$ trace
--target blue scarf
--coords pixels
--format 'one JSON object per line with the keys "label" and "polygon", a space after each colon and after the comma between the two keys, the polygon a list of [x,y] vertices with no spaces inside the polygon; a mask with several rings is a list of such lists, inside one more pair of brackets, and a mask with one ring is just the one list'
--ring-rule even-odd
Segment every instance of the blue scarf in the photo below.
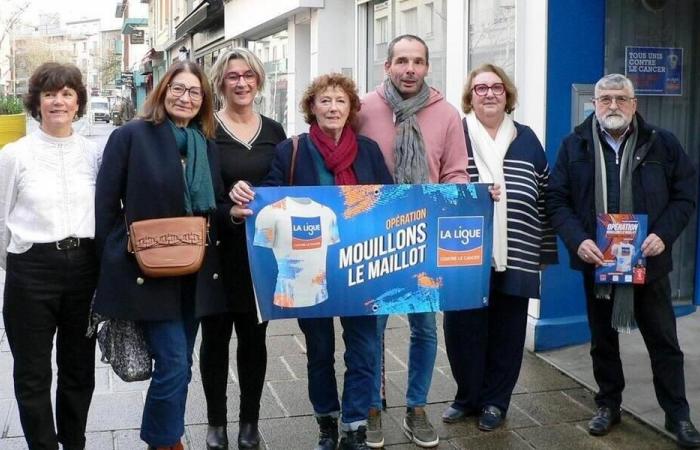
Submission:
{"label": "blue scarf", "polygon": [[186,128],[177,127],[172,121],[168,120],[169,124],[174,136],[178,150],[186,160],[183,173],[185,185],[184,200],[185,210],[188,215],[209,213],[216,209],[216,205],[210,169],[207,154],[207,141],[197,125],[191,125]]}

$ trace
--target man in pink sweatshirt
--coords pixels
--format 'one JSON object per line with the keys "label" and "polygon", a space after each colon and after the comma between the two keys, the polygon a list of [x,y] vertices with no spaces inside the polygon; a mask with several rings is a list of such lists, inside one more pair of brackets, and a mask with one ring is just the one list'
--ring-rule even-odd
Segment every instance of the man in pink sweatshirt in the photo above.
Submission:
{"label": "man in pink sweatshirt", "polygon": [[[417,184],[434,183],[467,183],[467,153],[463,129],[458,111],[446,101],[439,92],[424,82],[429,68],[429,49],[421,38],[411,35],[401,35],[392,40],[388,47],[388,55],[384,66],[387,77],[383,83],[364,97],[356,125],[358,133],[376,141],[379,145],[389,169],[397,183]],[[435,313],[408,313],[411,335],[409,356],[408,385],[406,395],[407,411],[403,423],[404,432],[419,447],[433,447],[438,445],[439,437],[427,417],[425,411],[437,350],[437,337]],[[382,345],[378,347],[377,366],[367,433],[367,446],[380,449],[384,443],[381,425],[381,383]],[[388,316],[378,316],[378,334],[382,343]]]}

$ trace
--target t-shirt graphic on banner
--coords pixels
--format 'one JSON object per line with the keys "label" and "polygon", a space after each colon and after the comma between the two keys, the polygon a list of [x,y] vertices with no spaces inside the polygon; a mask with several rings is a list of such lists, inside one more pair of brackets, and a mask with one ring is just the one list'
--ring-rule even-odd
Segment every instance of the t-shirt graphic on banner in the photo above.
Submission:
{"label": "t-shirt graphic on banner", "polygon": [[261,209],[255,221],[255,232],[253,245],[272,249],[277,264],[278,272],[274,296],[274,305],[285,308],[293,308],[313,306],[324,302],[328,297],[326,274],[326,259],[328,246],[340,242],[336,214],[329,208],[308,198],[286,197]]}

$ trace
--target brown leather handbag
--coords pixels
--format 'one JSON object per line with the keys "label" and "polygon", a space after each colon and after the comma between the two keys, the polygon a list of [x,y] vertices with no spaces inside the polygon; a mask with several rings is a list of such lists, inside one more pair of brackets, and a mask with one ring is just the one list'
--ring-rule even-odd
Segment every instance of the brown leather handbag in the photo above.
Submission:
{"label": "brown leather handbag", "polygon": [[196,216],[153,219],[132,222],[128,229],[128,251],[134,254],[141,271],[148,277],[170,277],[186,275],[197,272],[202,266],[208,237],[209,223],[208,218]]}

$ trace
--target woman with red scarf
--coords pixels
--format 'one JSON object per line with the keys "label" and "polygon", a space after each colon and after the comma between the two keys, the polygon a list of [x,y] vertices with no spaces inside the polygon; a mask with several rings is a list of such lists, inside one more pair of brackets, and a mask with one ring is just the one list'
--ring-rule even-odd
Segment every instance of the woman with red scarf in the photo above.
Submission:
{"label": "woman with red scarf", "polygon": [[[330,74],[317,77],[306,90],[300,104],[311,131],[298,136],[297,152],[293,152],[293,138],[279,144],[269,173],[262,184],[267,186],[296,185],[329,185],[392,184],[393,180],[386,166],[378,145],[369,138],[356,135],[350,126],[360,108],[360,102],[353,80],[341,74]],[[343,435],[340,445],[340,449],[366,449],[365,434],[373,380],[377,341],[375,316],[340,317],[346,350],[344,357],[346,365],[342,401],[339,401],[334,366],[335,338],[333,318],[299,319],[299,325],[306,338],[309,396],[320,428],[317,449],[336,449],[338,442],[338,418]],[[235,204],[231,211],[232,219],[237,221],[254,213],[246,207],[255,195],[246,182],[240,181],[234,185],[230,195]]]}

